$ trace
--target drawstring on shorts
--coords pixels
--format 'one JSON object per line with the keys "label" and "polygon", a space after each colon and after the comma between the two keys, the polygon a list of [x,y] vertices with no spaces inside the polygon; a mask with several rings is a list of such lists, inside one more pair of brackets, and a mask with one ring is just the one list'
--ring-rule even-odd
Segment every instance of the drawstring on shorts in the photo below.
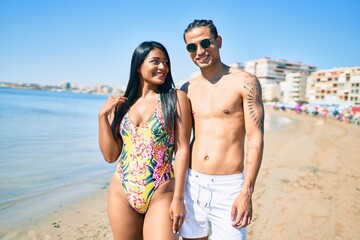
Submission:
{"label": "drawstring on shorts", "polygon": [[[207,184],[208,197],[207,201],[204,206],[208,208],[209,208],[210,212],[211,210],[211,203],[213,195],[212,191],[210,187],[211,183],[215,182],[213,181],[215,180],[211,178],[211,179]],[[201,190],[200,179],[198,175],[195,175],[196,179],[197,177],[198,187],[198,194],[196,202],[196,204],[200,206],[200,198]]]}
{"label": "drawstring on shorts", "polygon": [[209,181],[207,185],[208,195],[208,200],[206,204],[205,203],[205,207],[208,207],[211,212],[211,206],[212,194],[213,196],[212,191],[210,187],[210,184],[214,182],[214,179],[211,179],[211,181]]}

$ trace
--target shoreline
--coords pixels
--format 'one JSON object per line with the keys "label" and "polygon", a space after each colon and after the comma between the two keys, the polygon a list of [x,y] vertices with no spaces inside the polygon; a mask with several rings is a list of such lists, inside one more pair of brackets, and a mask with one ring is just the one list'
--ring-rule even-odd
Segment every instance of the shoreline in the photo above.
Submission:
{"label": "shoreline", "polygon": [[100,189],[93,193],[69,205],[61,206],[56,210],[55,210],[39,220],[29,220],[26,224],[10,229],[3,229],[0,233],[0,238],[5,240],[18,239],[112,239],[112,234],[106,211],[106,202],[108,187]]}
{"label": "shoreline", "polygon": [[[288,112],[284,112],[266,108],[266,114],[284,117],[292,119],[280,129],[265,132],[265,144],[263,162],[258,177],[253,196],[253,205],[254,213],[253,222],[248,228],[247,238],[251,240],[276,239],[356,239],[360,232],[356,224],[360,222],[360,208],[356,199],[360,199],[360,163],[358,159],[360,152],[358,146],[360,142],[360,130],[359,126],[327,119],[323,125],[317,125],[319,118]],[[106,211],[107,187],[103,187],[84,199],[55,211],[38,221],[31,221],[27,224],[18,226],[0,233],[0,238],[8,240],[13,239],[112,239],[111,230]]]}
{"label": "shoreline", "polygon": [[[37,222],[46,217],[53,212],[57,211],[82,201],[92,196],[102,190],[108,188],[109,183],[104,177],[109,178],[112,176],[112,172],[104,171],[102,174],[92,176],[93,178],[88,177],[79,181],[74,182],[71,184],[66,184],[52,188],[47,191],[42,192],[18,199],[12,202],[7,202],[1,205],[0,226],[0,234],[19,225],[28,225],[34,222]],[[22,214],[13,214],[18,212]]]}

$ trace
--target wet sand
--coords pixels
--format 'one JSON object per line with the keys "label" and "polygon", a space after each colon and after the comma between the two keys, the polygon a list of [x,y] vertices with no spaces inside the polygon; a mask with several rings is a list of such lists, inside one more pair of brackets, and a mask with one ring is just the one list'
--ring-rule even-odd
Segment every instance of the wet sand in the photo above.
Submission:
{"label": "wet sand", "polygon": [[52,239],[65,240],[75,239],[79,240],[96,239],[113,239],[112,237],[111,230],[107,216],[106,207],[107,189],[101,189],[99,192],[75,204],[63,208],[50,214],[42,220],[31,222],[26,225],[22,225],[17,228],[6,231],[3,235],[0,233],[0,239],[41,239],[48,240]]}
{"label": "wet sand", "polygon": [[[319,124],[318,118],[300,115],[290,112],[283,112],[267,109],[271,114],[285,116],[294,120],[279,130],[266,132],[263,162],[258,178],[253,198],[254,220],[248,229],[248,240],[281,239],[343,239],[357,239],[360,235],[360,230],[358,226],[360,222],[360,127],[351,124],[343,123],[328,119],[324,124]],[[15,228],[0,232],[0,239],[112,239],[111,231],[107,217],[106,208],[106,199],[107,189],[99,189],[98,193],[79,203],[66,207],[49,215],[41,221],[34,221],[27,225],[22,225]]]}

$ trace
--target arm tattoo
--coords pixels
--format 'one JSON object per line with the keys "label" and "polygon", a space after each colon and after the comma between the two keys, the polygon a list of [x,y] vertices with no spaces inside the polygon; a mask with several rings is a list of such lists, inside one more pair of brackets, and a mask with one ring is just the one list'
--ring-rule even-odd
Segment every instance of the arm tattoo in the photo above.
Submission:
{"label": "arm tattoo", "polygon": [[248,150],[253,149],[258,150],[259,149],[257,145],[254,143],[249,143],[247,148]]}
{"label": "arm tattoo", "polygon": [[247,148],[246,154],[246,158],[248,162],[249,165],[252,165],[252,160],[249,160],[248,155],[249,155],[249,151],[252,150],[258,151],[259,150],[259,146],[258,148],[257,144],[249,142]]}
{"label": "arm tattoo", "polygon": [[245,78],[244,88],[248,91],[247,98],[248,109],[253,120],[256,126],[263,132],[264,130],[264,110],[262,105],[261,88],[260,83],[251,81],[247,78],[246,80]]}

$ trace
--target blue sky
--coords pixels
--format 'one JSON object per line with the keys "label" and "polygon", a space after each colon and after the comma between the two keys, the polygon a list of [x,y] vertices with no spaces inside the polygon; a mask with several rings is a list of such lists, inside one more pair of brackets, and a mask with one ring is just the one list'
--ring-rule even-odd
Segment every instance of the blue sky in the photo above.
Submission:
{"label": "blue sky", "polygon": [[271,0],[221,0],[193,1],[189,0],[177,1],[166,0],[148,1],[144,0],[132,1],[98,0],[0,0],[0,81],[11,82],[48,84],[55,85],[65,82],[74,82],[86,86],[109,85],[115,87],[125,87],[128,80],[131,56],[136,46],[144,40],[155,40],[164,44],[168,50],[170,55],[174,80],[178,82],[185,79],[192,73],[198,70],[187,54],[182,36],[183,32],[187,25],[195,19],[212,19],[223,39],[221,54],[224,63],[229,64],[251,60],[266,56],[272,58],[299,61],[305,64],[314,65],[319,69],[328,69],[336,67],[360,66],[360,0],[305,0],[299,1]]}

